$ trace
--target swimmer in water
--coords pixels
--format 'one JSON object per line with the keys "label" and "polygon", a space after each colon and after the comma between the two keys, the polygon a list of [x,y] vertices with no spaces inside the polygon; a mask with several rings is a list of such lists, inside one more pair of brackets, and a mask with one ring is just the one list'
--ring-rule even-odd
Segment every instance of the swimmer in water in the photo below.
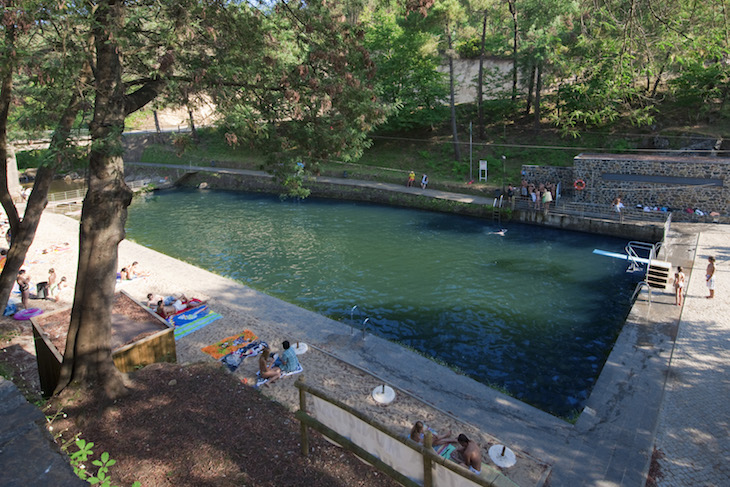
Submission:
{"label": "swimmer in water", "polygon": [[505,236],[505,234],[507,231],[507,229],[500,229],[499,231],[491,232],[490,234],[498,235],[501,236]]}

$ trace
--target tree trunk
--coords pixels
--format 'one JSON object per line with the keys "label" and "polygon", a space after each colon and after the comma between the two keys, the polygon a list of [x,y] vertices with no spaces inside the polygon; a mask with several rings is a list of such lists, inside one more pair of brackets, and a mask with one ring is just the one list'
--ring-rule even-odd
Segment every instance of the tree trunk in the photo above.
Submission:
{"label": "tree trunk", "polygon": [[158,114],[157,110],[153,110],[153,114],[157,137],[157,139],[158,143],[162,143],[162,134],[158,116]]}
{"label": "tree trunk", "polygon": [[541,100],[542,78],[543,63],[540,60],[537,64],[536,76],[535,91],[535,102],[534,109],[535,115],[534,124],[535,130],[540,130],[541,110]]}
{"label": "tree trunk", "polygon": [[126,391],[122,374],[115,368],[111,355],[111,313],[114,296],[119,243],[124,237],[124,224],[132,193],[125,183],[122,156],[122,135],[126,113],[124,87],[122,81],[121,49],[115,35],[122,20],[122,2],[110,1],[100,3],[95,15],[96,53],[96,93],[94,117],[90,125],[92,148],[90,156],[87,194],[82,207],[79,246],[79,259],[75,294],[61,374],[55,393],[61,392],[71,381],[77,383],[89,391],[110,398],[117,398]]}
{"label": "tree trunk", "polygon": [[516,12],[515,0],[509,0],[508,4],[510,13],[511,13],[513,21],[513,56],[512,79],[512,95],[511,99],[513,103],[516,101],[517,89],[517,69],[518,53],[517,49],[518,37],[518,26]]}
{"label": "tree trunk", "polygon": [[447,28],[447,37],[449,53],[449,69],[450,91],[451,120],[454,148],[455,160],[459,161],[461,158],[456,120],[455,101],[454,70],[453,61],[452,35],[449,28]]}
{"label": "tree trunk", "polygon": [[99,2],[94,15],[94,37],[96,52],[95,107],[90,129],[92,143],[87,180],[88,189],[82,208],[79,243],[79,258],[74,300],[61,373],[55,393],[59,393],[70,383],[77,384],[86,390],[103,398],[115,398],[126,392],[125,377],[114,365],[111,355],[111,314],[114,297],[119,243],[123,239],[128,206],[131,202],[132,192],[124,181],[122,135],[126,116],[141,108],[156,97],[165,85],[163,78],[155,78],[134,92],[126,95],[122,77],[122,48],[118,41],[123,21],[123,0],[108,0]]}
{"label": "tree trunk", "polygon": [[[0,154],[4,154],[2,159],[4,163],[0,172],[0,199],[8,217],[13,238],[6,263],[0,275],[0,309],[4,309],[16,280],[17,274],[23,264],[28,250],[34,239],[42,213],[47,204],[47,195],[57,169],[64,162],[63,149],[67,144],[74,121],[81,107],[82,96],[78,92],[74,91],[53,135],[49,146],[51,151],[56,153],[56,160],[45,164],[39,167],[22,220],[20,218],[10,193],[7,177],[7,117],[9,105],[12,99],[12,67],[14,61],[5,63],[7,70],[2,73],[2,92],[0,96]],[[88,63],[80,72],[81,84],[86,85],[91,72]]]}
{"label": "tree trunk", "polygon": [[533,91],[535,84],[536,66],[533,62],[530,66],[530,72],[528,84],[526,104],[525,117],[529,116],[532,105],[533,95]]}
{"label": "tree trunk", "polygon": [[186,105],[189,117],[189,124],[190,126],[192,139],[196,142],[200,141],[199,140],[194,120],[194,116],[193,111],[189,104]]}
{"label": "tree trunk", "polygon": [[0,162],[2,166],[0,173],[0,202],[5,210],[11,230],[15,232],[19,223],[19,217],[9,189],[7,176],[8,143],[7,136],[9,111],[12,101],[13,73],[16,67],[17,55],[15,48],[15,28],[11,23],[5,27],[5,47],[0,68]]}
{"label": "tree trunk", "polygon": [[487,18],[487,10],[485,9],[484,13],[482,34],[481,39],[480,53],[478,75],[477,94],[479,135],[480,139],[484,139],[485,137],[484,115],[483,100],[483,69],[485,49]]}

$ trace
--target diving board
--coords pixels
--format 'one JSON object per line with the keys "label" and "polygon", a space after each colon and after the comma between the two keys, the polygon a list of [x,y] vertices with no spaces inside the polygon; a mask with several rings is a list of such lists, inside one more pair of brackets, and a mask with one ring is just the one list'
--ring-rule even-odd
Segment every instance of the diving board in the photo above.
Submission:
{"label": "diving board", "polygon": [[652,260],[645,258],[601,250],[595,248],[592,253],[596,254],[619,259],[646,264],[648,265],[647,270],[646,281],[649,286],[656,288],[665,289],[669,286],[672,263],[658,260]]}
{"label": "diving board", "polygon": [[635,257],[631,257],[627,254],[623,254],[601,250],[599,249],[594,249],[593,252],[595,254],[626,260],[632,260],[640,263],[647,264],[651,261],[645,258]]}

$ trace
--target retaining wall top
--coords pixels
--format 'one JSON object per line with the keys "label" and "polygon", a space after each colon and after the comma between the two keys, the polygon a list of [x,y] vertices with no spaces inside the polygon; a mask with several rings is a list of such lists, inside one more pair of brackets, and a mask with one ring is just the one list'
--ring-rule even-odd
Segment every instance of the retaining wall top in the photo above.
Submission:
{"label": "retaining wall top", "polygon": [[617,154],[581,153],[574,157],[574,161],[589,160],[616,161],[631,161],[654,162],[700,163],[726,164],[730,164],[730,158],[705,156],[675,155],[636,154]]}

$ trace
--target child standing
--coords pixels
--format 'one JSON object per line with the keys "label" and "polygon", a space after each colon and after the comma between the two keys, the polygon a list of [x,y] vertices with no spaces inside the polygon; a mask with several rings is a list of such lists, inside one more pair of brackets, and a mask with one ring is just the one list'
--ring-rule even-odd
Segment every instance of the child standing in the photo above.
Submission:
{"label": "child standing", "polygon": [[678,265],[674,280],[675,294],[675,305],[681,306],[683,302],[683,290],[685,286],[685,276],[682,267]]}

